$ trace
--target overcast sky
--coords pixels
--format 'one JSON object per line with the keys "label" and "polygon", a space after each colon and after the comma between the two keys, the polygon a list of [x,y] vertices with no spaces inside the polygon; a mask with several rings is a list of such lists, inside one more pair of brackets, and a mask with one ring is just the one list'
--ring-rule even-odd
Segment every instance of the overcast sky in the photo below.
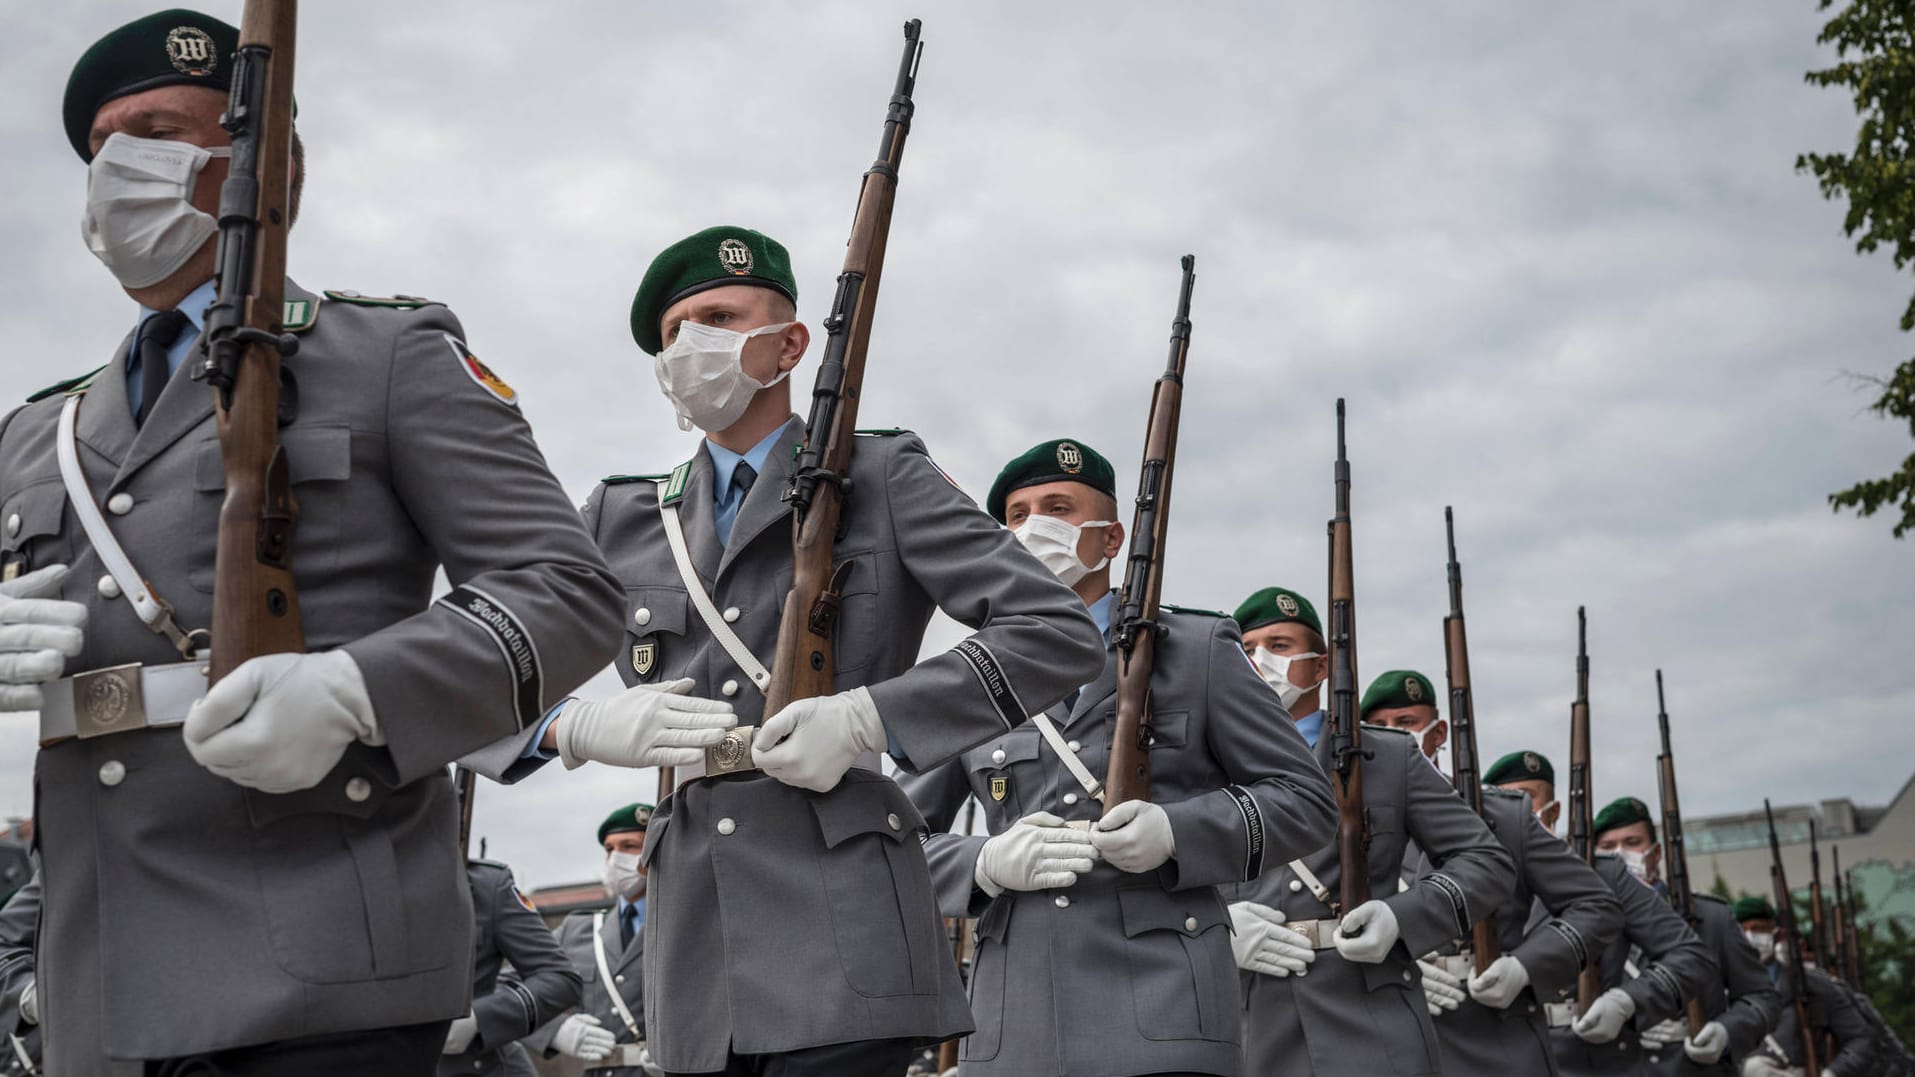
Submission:
{"label": "overcast sky", "polygon": [[[1577,604],[1589,606],[1597,798],[1654,794],[1654,668],[1665,667],[1687,810],[1698,814],[1839,796],[1881,804],[1908,779],[1915,698],[1915,548],[1889,538],[1889,522],[1832,515],[1826,493],[1891,469],[1910,449],[1906,433],[1871,416],[1844,371],[1886,372],[1913,345],[1894,326],[1912,283],[1881,257],[1858,258],[1794,155],[1849,146],[1856,122],[1844,95],[1805,86],[1801,73],[1826,62],[1813,3],[1599,5],[936,3],[306,3],[296,82],[310,171],[291,273],[306,286],[442,298],[461,316],[476,353],[517,388],[553,467],[580,502],[603,473],[664,470],[692,453],[626,328],[630,294],[660,247],[717,222],[761,228],[792,248],[803,316],[820,332],[862,173],[874,153],[908,15],[923,17],[925,50],[861,413],[862,425],[914,428],[957,482],[980,498],[1003,461],[1039,440],[1069,434],[1107,453],[1132,488],[1152,381],[1162,369],[1181,253],[1197,255],[1198,283],[1166,589],[1174,602],[1228,609],[1257,586],[1284,582],[1322,601],[1336,396],[1349,398],[1362,675],[1414,666],[1442,683],[1443,505],[1456,505],[1483,756],[1535,747],[1565,764]],[[78,237],[85,176],[60,127],[66,73],[87,44],[149,3],[8,4],[0,77],[8,197],[0,201],[0,396],[13,398],[105,362],[135,310]],[[596,876],[595,823],[653,779],[594,767],[482,790],[477,828],[528,887]],[[0,813],[30,809],[31,717],[0,722]]]}

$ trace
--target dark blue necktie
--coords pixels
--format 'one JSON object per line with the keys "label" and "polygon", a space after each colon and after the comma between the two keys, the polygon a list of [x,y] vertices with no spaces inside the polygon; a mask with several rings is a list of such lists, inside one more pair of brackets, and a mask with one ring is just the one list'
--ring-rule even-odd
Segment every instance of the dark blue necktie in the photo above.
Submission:
{"label": "dark blue necktie", "polygon": [[635,936],[635,925],[638,911],[636,904],[629,904],[619,911],[620,923],[621,943],[623,948],[629,948]]}
{"label": "dark blue necktie", "polygon": [[142,400],[135,416],[136,426],[141,425],[154,408],[171,375],[167,354],[188,322],[187,316],[176,310],[159,312],[147,319],[141,328],[137,354],[141,369]]}

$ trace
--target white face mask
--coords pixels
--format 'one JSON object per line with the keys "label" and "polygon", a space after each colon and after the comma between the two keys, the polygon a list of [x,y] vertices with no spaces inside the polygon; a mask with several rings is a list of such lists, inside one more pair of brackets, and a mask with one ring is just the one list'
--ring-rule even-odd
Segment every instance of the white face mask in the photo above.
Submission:
{"label": "white face mask", "polygon": [[1648,855],[1647,850],[1639,850],[1619,849],[1618,852],[1630,874],[1643,883],[1647,884],[1652,881],[1648,875],[1647,859]]}
{"label": "white face mask", "polygon": [[1751,932],[1745,931],[1744,936],[1755,949],[1759,957],[1764,964],[1772,963],[1776,956],[1775,938],[1772,932]]}
{"label": "white face mask", "polygon": [[696,427],[709,433],[721,431],[733,425],[745,412],[757,392],[783,381],[790,371],[781,371],[768,382],[758,382],[742,369],[742,355],[746,342],[754,337],[779,332],[796,323],[790,322],[765,326],[742,332],[685,321],[679,325],[676,338],[655,357],[655,372],[662,391],[675,406],[681,431]]}
{"label": "white face mask", "polygon": [[608,855],[603,870],[602,880],[608,892],[616,898],[622,898],[628,901],[634,900],[645,892],[646,878],[639,870],[640,854],[627,852],[613,852]]}
{"label": "white face mask", "polygon": [[1081,532],[1086,529],[1112,526],[1115,521],[1089,521],[1074,525],[1053,515],[1030,515],[1013,533],[1019,542],[1067,586],[1073,586],[1091,572],[1109,564],[1107,557],[1102,558],[1094,565],[1084,565],[1077,553]]}
{"label": "white face mask", "polygon": [[195,181],[210,158],[231,156],[231,146],[206,148],[179,141],[138,138],[118,132],[110,135],[89,166],[88,195],[81,231],[88,247],[126,288],[144,288],[165,280],[188,262],[218,229],[215,218],[190,204]]}
{"label": "white face mask", "polygon": [[1262,678],[1277,694],[1281,703],[1286,710],[1290,710],[1303,695],[1322,684],[1322,679],[1311,685],[1299,686],[1291,682],[1288,674],[1291,664],[1297,661],[1320,658],[1320,654],[1309,652],[1292,655],[1279,655],[1258,645],[1253,652],[1252,661]]}

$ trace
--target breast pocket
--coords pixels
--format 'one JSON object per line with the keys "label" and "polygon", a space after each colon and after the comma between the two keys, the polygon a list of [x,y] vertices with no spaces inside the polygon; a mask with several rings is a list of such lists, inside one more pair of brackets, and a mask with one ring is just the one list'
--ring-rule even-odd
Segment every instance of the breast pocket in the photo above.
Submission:
{"label": "breast pocket", "polygon": [[1023,730],[999,738],[967,753],[966,758],[972,790],[986,809],[989,819],[1016,820],[1043,806],[1042,769],[1038,764],[1039,747],[1036,733]]}
{"label": "breast pocket", "polygon": [[[330,574],[338,562],[340,545],[353,521],[348,520],[347,489],[351,475],[352,433],[343,425],[307,425],[295,424],[278,431],[299,515],[295,531],[292,566],[296,576],[313,578]],[[194,470],[199,516],[212,520],[204,534],[213,535],[225,492],[225,469],[217,438],[202,441],[195,451]],[[214,589],[215,543],[193,543],[189,565],[189,581],[196,589],[210,594]]]}
{"label": "breast pocket", "polygon": [[27,487],[0,503],[0,574],[9,579],[49,564],[70,562],[70,552],[62,537],[66,493],[59,480],[50,480]]}
{"label": "breast pocket", "polygon": [[626,594],[626,647],[616,661],[621,679],[629,685],[673,679],[666,670],[684,670],[689,653],[684,640],[688,625],[689,595],[682,588],[630,587]]}
{"label": "breast pocket", "polygon": [[840,557],[840,564],[848,563],[852,566],[843,586],[840,614],[835,641],[835,670],[841,674],[862,670],[869,666],[875,657],[879,635],[880,600],[875,557],[868,554]]}

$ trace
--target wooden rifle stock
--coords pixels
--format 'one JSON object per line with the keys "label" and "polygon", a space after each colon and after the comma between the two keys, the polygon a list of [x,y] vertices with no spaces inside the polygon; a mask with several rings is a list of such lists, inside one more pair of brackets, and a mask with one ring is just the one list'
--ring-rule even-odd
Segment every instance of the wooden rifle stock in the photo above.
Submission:
{"label": "wooden rifle stock", "polygon": [[[1665,873],[1668,879],[1671,903],[1692,929],[1700,930],[1699,920],[1695,913],[1692,881],[1688,868],[1668,716],[1664,694],[1662,671],[1658,668],[1656,675],[1661,753],[1658,758],[1658,774]],[[1690,1037],[1698,1035],[1706,1023],[1706,1016],[1700,996],[1691,996],[1684,1007]]]}
{"label": "wooden rifle stock", "polygon": [[1356,632],[1354,622],[1353,565],[1350,500],[1350,470],[1345,441],[1345,400],[1337,399],[1337,456],[1334,469],[1335,513],[1330,525],[1330,620],[1327,644],[1332,686],[1329,734],[1332,738],[1332,784],[1338,808],[1337,841],[1340,877],[1338,914],[1343,916],[1370,899],[1368,852],[1370,841],[1369,821],[1363,798],[1362,763],[1366,756],[1362,748],[1357,693]]}
{"label": "wooden rifle stock", "polygon": [[1791,988],[1790,1002],[1796,1017],[1803,1064],[1807,1077],[1820,1077],[1819,1055],[1817,1037],[1810,1024],[1810,1009],[1800,934],[1791,892],[1788,885],[1770,802],[1765,798],[1764,802],[1772,860],[1771,869],[1773,896],[1778,921],[1778,930],[1786,938]]}
{"label": "wooden rifle stock", "polygon": [[[961,975],[968,983],[966,964],[972,945],[971,919],[953,918],[953,955]],[[940,1043],[938,1053],[938,1073],[943,1074],[959,1066],[958,1052],[960,1040],[954,1037]],[[969,835],[973,832],[978,801],[973,797],[966,801],[963,819],[962,834]]]}
{"label": "wooden rifle stock", "polygon": [[[1589,679],[1585,608],[1578,607],[1578,654],[1576,663],[1577,689],[1571,712],[1570,787],[1568,811],[1571,846],[1580,858],[1593,865],[1595,854],[1591,781],[1591,739],[1588,691]],[[1577,1015],[1584,1014],[1603,990],[1599,954],[1591,953],[1589,963],[1579,975],[1577,983]]]}
{"label": "wooden rifle stock", "polygon": [[220,195],[216,301],[206,314],[204,357],[194,375],[213,386],[226,492],[218,522],[209,675],[214,682],[248,659],[267,654],[306,650],[291,557],[298,512],[290,483],[288,459],[276,433],[281,422],[281,359],[296,351],[297,340],[283,331],[287,231],[291,222],[292,100],[297,0],[246,0],[227,110],[220,122],[232,137],[233,153]]}
{"label": "wooden rifle stock", "polygon": [[795,700],[832,694],[835,684],[835,633],[842,596],[853,562],[834,565],[834,547],[846,497],[857,412],[901,162],[914,108],[912,97],[921,50],[919,19],[904,24],[905,50],[884,123],[878,158],[864,175],[850,237],[831,312],[824,323],[828,336],[791,485],[783,497],[793,505],[793,582],[784,604],[763,714],[769,718]]}
{"label": "wooden rifle stock", "polygon": [[[1452,759],[1452,784],[1479,817],[1484,817],[1483,791],[1474,717],[1465,622],[1462,599],[1462,575],[1456,551],[1452,508],[1446,505],[1445,518],[1448,555],[1447,573],[1450,597],[1450,613],[1443,619],[1449,710],[1453,736]],[[1471,934],[1472,965],[1480,973],[1501,955],[1500,938],[1493,909],[1474,923]]]}
{"label": "wooden rifle stock", "polygon": [[1149,749],[1151,734],[1150,687],[1158,625],[1171,492],[1180,419],[1183,382],[1190,342],[1190,307],[1194,283],[1194,256],[1186,255],[1181,259],[1182,279],[1172,328],[1167,369],[1154,385],[1124,583],[1118,599],[1115,637],[1118,663],[1115,694],[1115,721],[1104,795],[1104,813],[1127,801],[1150,799]]}
{"label": "wooden rifle stock", "polygon": [[455,768],[455,783],[459,804],[459,817],[458,838],[462,856],[471,859],[470,838],[472,829],[476,787],[476,773],[462,766]]}
{"label": "wooden rifle stock", "polygon": [[1815,820],[1810,820],[1810,852],[1811,858],[1810,909],[1811,923],[1810,938],[1818,961],[1825,967],[1833,967],[1834,963],[1829,946],[1828,924],[1823,897],[1819,852],[1819,829]]}

